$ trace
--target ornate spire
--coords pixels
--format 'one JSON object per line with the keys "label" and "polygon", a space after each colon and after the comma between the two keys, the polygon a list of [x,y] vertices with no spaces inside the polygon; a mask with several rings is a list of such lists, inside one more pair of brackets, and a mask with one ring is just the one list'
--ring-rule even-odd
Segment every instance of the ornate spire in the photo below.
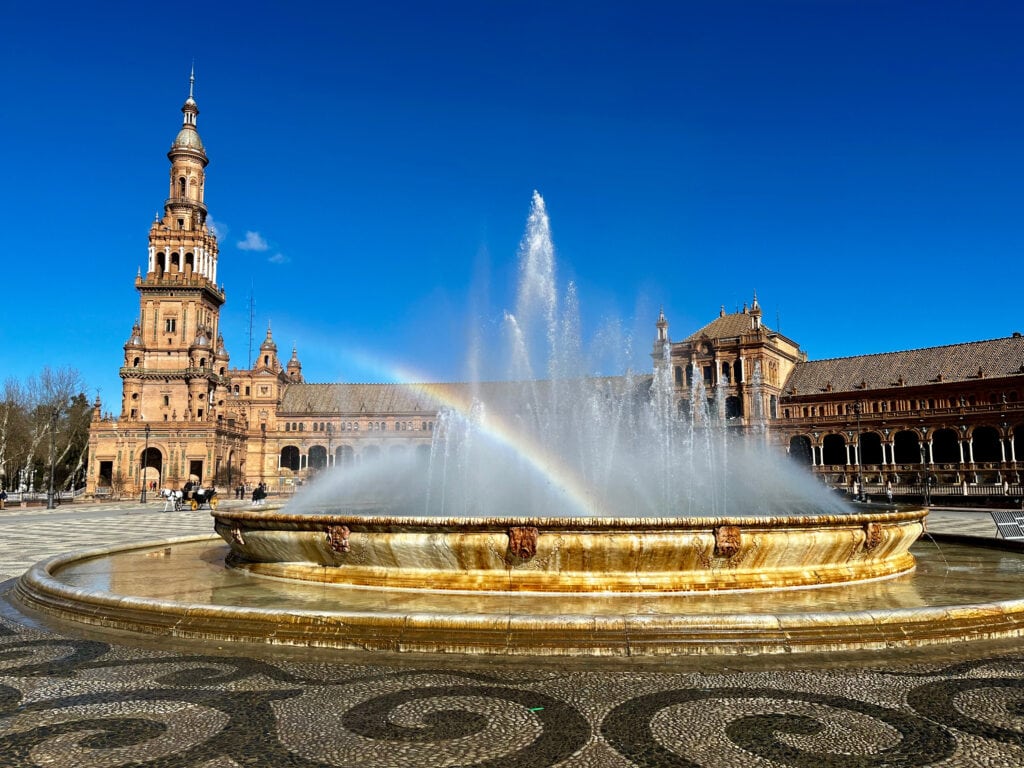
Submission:
{"label": "ornate spire", "polygon": [[659,311],[659,317],[656,324],[657,332],[657,341],[662,342],[667,341],[667,334],[668,324],[662,306]]}

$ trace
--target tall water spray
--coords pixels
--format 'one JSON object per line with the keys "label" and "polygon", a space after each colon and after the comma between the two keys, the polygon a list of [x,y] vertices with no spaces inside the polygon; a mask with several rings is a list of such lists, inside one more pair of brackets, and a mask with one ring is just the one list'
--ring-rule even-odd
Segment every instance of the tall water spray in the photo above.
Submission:
{"label": "tall water spray", "polygon": [[296,500],[298,508],[326,504],[372,506],[408,514],[487,517],[605,516],[626,517],[766,515],[808,510],[841,512],[840,502],[767,443],[757,369],[750,384],[755,407],[746,429],[726,415],[724,383],[707,392],[701,377],[695,375],[688,392],[681,391],[673,378],[668,339],[654,348],[652,373],[623,372],[616,376],[593,376],[587,367],[575,287],[569,282],[562,302],[558,299],[555,253],[544,199],[536,192],[519,252],[520,271],[515,312],[505,314],[507,372],[502,382],[467,382],[456,405],[440,403],[429,460],[389,453],[354,470],[340,467]]}

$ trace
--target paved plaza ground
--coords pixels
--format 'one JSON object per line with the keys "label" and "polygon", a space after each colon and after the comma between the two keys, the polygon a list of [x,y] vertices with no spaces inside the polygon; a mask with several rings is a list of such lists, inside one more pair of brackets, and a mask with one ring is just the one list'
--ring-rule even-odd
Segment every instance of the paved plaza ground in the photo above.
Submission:
{"label": "paved plaza ground", "polygon": [[[679,766],[727,767],[1024,766],[1024,649],[1019,641],[951,646],[919,652],[816,655],[783,658],[555,659],[551,660],[324,652],[256,653],[213,644],[177,646],[59,629],[18,612],[6,599],[15,580],[30,564],[59,552],[212,531],[207,511],[161,512],[159,502],[146,505],[116,503],[0,511],[0,766],[138,766],[204,768],[314,766],[406,767]],[[930,531],[995,536],[995,528],[985,511],[938,511],[929,521]]]}

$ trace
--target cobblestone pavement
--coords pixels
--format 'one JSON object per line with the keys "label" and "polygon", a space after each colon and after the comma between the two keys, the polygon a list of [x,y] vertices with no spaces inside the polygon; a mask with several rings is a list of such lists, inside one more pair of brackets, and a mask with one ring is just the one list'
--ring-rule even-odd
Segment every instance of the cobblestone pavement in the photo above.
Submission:
{"label": "cobblestone pavement", "polygon": [[[50,628],[0,604],[0,766],[34,766],[200,768],[315,766],[407,767],[678,766],[733,767],[1024,766],[1024,649],[1017,643],[960,646],[921,653],[775,659],[562,660],[384,656],[349,653],[259,654],[218,646],[181,648]],[[26,565],[51,554],[130,540],[200,533],[211,528],[207,512],[161,512],[113,504],[68,510],[0,512],[0,592],[6,593]],[[938,513],[930,528],[990,534],[982,513]]]}

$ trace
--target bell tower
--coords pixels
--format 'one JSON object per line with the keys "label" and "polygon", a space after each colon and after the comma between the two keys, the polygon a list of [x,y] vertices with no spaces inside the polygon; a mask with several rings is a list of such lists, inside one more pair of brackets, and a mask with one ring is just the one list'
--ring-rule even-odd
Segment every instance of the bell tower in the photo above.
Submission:
{"label": "bell tower", "polygon": [[140,296],[139,314],[125,348],[125,361],[120,373],[123,382],[122,419],[152,422],[207,422],[215,420],[216,406],[227,390],[228,357],[219,333],[219,311],[226,297],[216,282],[218,249],[216,234],[207,226],[207,209],[204,201],[205,169],[209,161],[197,129],[198,106],[194,98],[194,70],[190,78],[189,94],[182,107],[183,121],[167,155],[170,161],[169,188],[162,217],[158,215],[150,229],[146,272],[136,277],[135,284]]}

